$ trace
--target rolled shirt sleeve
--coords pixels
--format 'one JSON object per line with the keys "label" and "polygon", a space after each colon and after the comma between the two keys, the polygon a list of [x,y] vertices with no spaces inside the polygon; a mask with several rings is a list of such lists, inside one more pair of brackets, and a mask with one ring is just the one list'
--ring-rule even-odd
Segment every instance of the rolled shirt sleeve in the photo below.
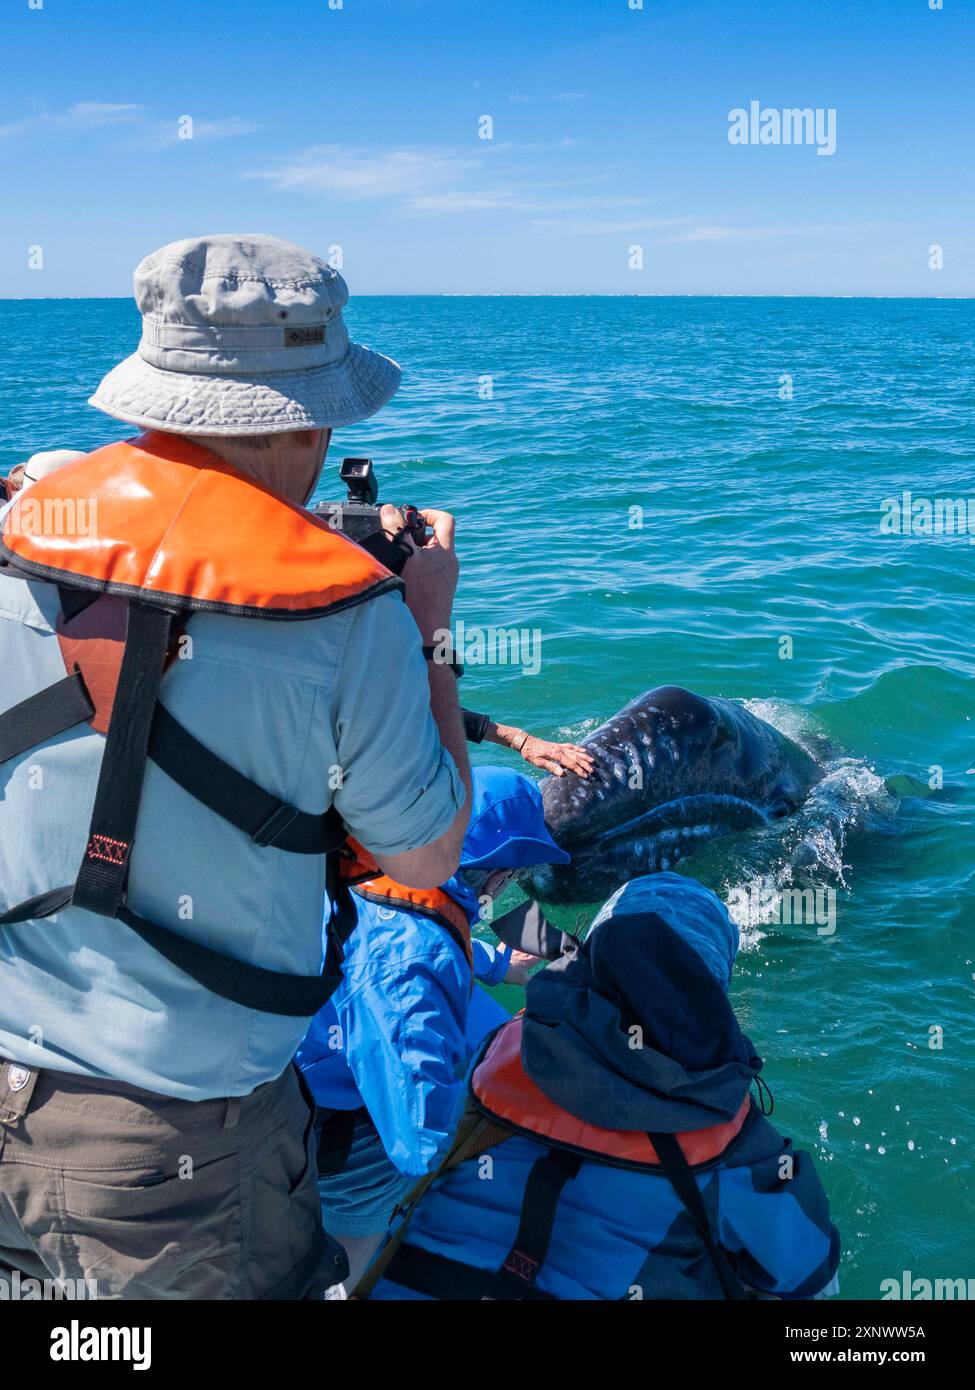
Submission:
{"label": "rolled shirt sleeve", "polygon": [[399,596],[390,593],[360,606],[350,627],[336,693],[334,724],[340,766],[330,772],[334,805],[353,836],[374,855],[397,854],[430,844],[447,831],[464,801],[465,790],[450,753],[443,747],[430,707],[427,668],[414,619]]}

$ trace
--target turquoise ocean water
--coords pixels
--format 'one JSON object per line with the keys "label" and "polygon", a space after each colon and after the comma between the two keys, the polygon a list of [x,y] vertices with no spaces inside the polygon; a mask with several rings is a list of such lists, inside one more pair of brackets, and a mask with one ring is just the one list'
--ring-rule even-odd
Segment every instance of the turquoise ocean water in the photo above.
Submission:
{"label": "turquoise ocean water", "polygon": [[[779,1125],[818,1155],[843,1237],[842,1291],[847,1297],[878,1298],[882,1278],[975,1278],[973,1153],[975,924],[974,550],[968,535],[882,534],[883,502],[909,491],[915,499],[975,498],[972,377],[975,306],[971,301],[623,298],[422,298],[359,299],[348,318],[356,336],[400,359],[406,370],[402,392],[380,417],[336,436],[330,466],[346,453],[374,457],[386,500],[445,506],[457,514],[462,577],[457,613],[469,627],[502,626],[542,634],[538,674],[510,665],[470,666],[462,691],[467,704],[545,735],[578,739],[643,689],[666,682],[742,700],[812,749],[827,773],[813,800],[790,825],[717,843],[681,866],[737,902],[745,920],[733,1001],[765,1061]],[[138,321],[128,301],[0,302],[0,473],[38,448],[92,446],[131,433],[84,405],[100,374],[135,345]],[[835,890],[836,932],[821,936],[815,923],[763,923],[757,897],[794,884]],[[576,906],[558,911],[563,925],[581,927],[592,913]]]}

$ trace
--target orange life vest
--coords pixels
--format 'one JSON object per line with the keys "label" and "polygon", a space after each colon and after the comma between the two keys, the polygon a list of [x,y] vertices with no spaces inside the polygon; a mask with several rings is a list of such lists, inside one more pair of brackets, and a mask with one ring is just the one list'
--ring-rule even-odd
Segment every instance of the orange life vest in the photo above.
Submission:
{"label": "orange life vest", "polygon": [[[570,1114],[545,1095],[526,1074],[521,1058],[523,1016],[519,1014],[496,1033],[471,1078],[472,1095],[479,1109],[502,1126],[550,1145],[604,1161],[634,1168],[659,1169],[661,1162],[647,1133],[640,1131],[617,1131],[598,1128]],[[751,1101],[747,1095],[732,1120],[700,1130],[675,1135],[688,1164],[693,1168],[711,1165],[725,1154],[742,1129],[750,1113]]]}
{"label": "orange life vest", "polygon": [[[594,1126],[568,1113],[544,1094],[527,1075],[521,1061],[523,1018],[520,1014],[501,1027],[489,1041],[470,1078],[468,1102],[459,1124],[454,1146],[439,1170],[419,1183],[406,1206],[402,1222],[357,1289],[355,1297],[367,1297],[377,1280],[384,1277],[437,1300],[501,1300],[552,1299],[554,1295],[539,1290],[536,1282],[547,1258],[562,1189],[577,1176],[585,1161],[654,1174],[669,1181],[688,1214],[713,1265],[725,1297],[736,1301],[750,1297],[713,1233],[694,1173],[716,1164],[728,1153],[754,1112],[747,1094],[732,1120],[702,1130],[675,1135],[637,1131],[613,1131]],[[408,1240],[410,1221],[426,1190],[442,1175],[519,1135],[543,1144],[545,1151],[532,1165],[522,1195],[519,1222],[513,1245],[498,1269],[487,1268],[430,1251]]]}
{"label": "orange life vest", "polygon": [[[157,701],[159,683],[185,616],[199,610],[281,622],[316,619],[402,588],[402,583],[367,552],[301,508],[184,438],[155,432],[105,447],[42,478],[19,496],[4,519],[0,556],[16,575],[56,583],[62,602],[56,629],[67,672],[65,678],[0,715],[0,763],[84,721],[107,736],[85,855],[75,884],[52,889],[0,915],[0,925],[49,916],[71,903],[120,920],[205,987],[258,1011],[306,1017],[322,1006],[340,977],[341,943],[355,924],[355,912],[338,872],[338,853],[346,834],[334,807],[317,814],[289,805],[246,778],[193,738]],[[232,959],[133,914],[126,905],[127,873],[147,756],[161,766],[182,788],[262,846],[326,856],[328,888],[338,910],[328,928],[328,949],[322,977],[291,976]]]}
{"label": "orange life vest", "polygon": [[19,494],[4,522],[2,552],[20,570],[37,577],[153,602],[268,619],[311,619],[362,601],[377,588],[401,587],[377,560],[320,519],[183,437],[154,432],[137,439],[104,447],[50,474]]}
{"label": "orange life vest", "polygon": [[426,916],[446,929],[464,954],[472,971],[471,983],[473,987],[473,957],[470,925],[467,914],[442,887],[419,889],[404,885],[381,873],[375,859],[350,836],[341,863],[341,875],[356,895],[381,906]]}

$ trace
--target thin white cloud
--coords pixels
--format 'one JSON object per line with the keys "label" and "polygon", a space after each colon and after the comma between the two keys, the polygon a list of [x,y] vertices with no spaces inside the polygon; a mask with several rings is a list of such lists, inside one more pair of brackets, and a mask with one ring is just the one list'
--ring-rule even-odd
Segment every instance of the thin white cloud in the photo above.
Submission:
{"label": "thin white cloud", "polygon": [[611,198],[596,196],[564,198],[539,196],[539,190],[498,189],[490,191],[452,191],[439,194],[420,195],[406,200],[405,210],[414,213],[444,213],[496,210],[508,210],[531,214],[547,214],[553,217],[557,214],[595,210],[604,211],[612,207],[633,208],[647,203],[647,198]]}
{"label": "thin white cloud", "polygon": [[455,190],[441,193],[423,194],[410,197],[403,206],[407,211],[418,214],[444,214],[502,210],[524,210],[524,200],[516,193],[497,191],[484,192]]}
{"label": "thin white cloud", "polygon": [[539,102],[574,102],[587,99],[589,93],[569,91],[540,95],[533,95],[518,93],[511,93],[508,99],[513,102],[523,104],[529,104]]}
{"label": "thin white cloud", "polygon": [[815,235],[833,239],[859,241],[864,239],[868,230],[867,226],[855,227],[832,224],[797,224],[756,226],[725,224],[698,226],[669,240],[673,243],[699,243],[723,241],[756,241]]}
{"label": "thin white cloud", "polygon": [[[189,112],[192,123],[191,127],[185,127],[185,116],[173,117],[169,121],[157,123],[138,142],[139,147],[157,150],[187,142],[210,141],[241,137],[256,132],[259,128],[256,124],[235,116],[210,120],[193,118]],[[192,129],[192,135],[181,134],[182,129]]]}
{"label": "thin white cloud", "polygon": [[[102,128],[120,126],[141,128],[135,140],[135,148],[162,148],[179,140],[178,118],[149,125],[147,108],[138,103],[88,100],[76,103],[62,111],[40,113],[0,126],[0,139],[42,129],[80,133]],[[206,140],[224,139],[251,133],[258,127],[235,116],[225,118],[195,120],[192,138]]]}
{"label": "thin white cloud", "polygon": [[674,238],[674,242],[683,243],[710,242],[728,240],[749,240],[772,239],[784,236],[800,234],[804,229],[799,227],[744,227],[713,225],[697,227]]}
{"label": "thin white cloud", "polygon": [[263,170],[246,172],[243,177],[268,181],[274,190],[300,189],[338,194],[353,200],[368,200],[380,198],[411,199],[438,190],[445,194],[448,184],[461,180],[480,167],[479,159],[436,148],[402,147],[376,153],[331,145],[315,147],[296,157]]}
{"label": "thin white cloud", "polygon": [[[544,217],[533,219],[530,224],[531,230],[540,237],[561,237],[594,236],[652,231],[663,228],[684,225],[693,219],[685,217],[677,218],[659,218],[645,217],[612,219],[591,217],[579,218]],[[606,201],[599,206],[606,207]],[[598,200],[592,200],[594,206]]]}
{"label": "thin white cloud", "polygon": [[135,103],[116,103],[92,101],[75,103],[64,113],[52,118],[57,124],[74,127],[89,128],[111,124],[127,123],[140,118],[145,107]]}
{"label": "thin white cloud", "polygon": [[63,112],[43,112],[0,126],[0,138],[5,138],[44,127],[72,130],[89,130],[103,126],[128,123],[140,120],[144,108],[136,103],[116,103],[93,101],[78,102]]}
{"label": "thin white cloud", "polygon": [[605,170],[589,172],[575,165],[562,178],[543,157],[572,147],[567,143],[518,145],[510,142],[485,142],[484,147],[469,151],[446,148],[405,146],[376,151],[335,145],[319,146],[261,169],[246,171],[243,177],[267,182],[275,191],[300,191],[329,194],[351,202],[387,200],[404,216],[440,216],[504,211],[540,216],[624,208],[632,213],[649,201],[644,197],[612,197],[574,192],[580,186],[604,181]]}

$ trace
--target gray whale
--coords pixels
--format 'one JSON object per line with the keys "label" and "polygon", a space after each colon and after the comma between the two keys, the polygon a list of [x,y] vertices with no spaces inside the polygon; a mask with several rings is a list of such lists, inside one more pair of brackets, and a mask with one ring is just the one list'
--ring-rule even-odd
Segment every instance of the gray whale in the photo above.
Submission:
{"label": "gray whale", "polygon": [[526,869],[519,878],[530,895],[552,902],[591,902],[603,899],[631,877],[668,868],[713,837],[761,825],[797,810],[822,774],[813,758],[794,742],[736,702],[702,697],[676,686],[662,686],[640,696],[582,741],[596,765],[588,779],[572,773],[544,779],[541,786],[546,822],[555,841],[572,856],[571,864]]}

